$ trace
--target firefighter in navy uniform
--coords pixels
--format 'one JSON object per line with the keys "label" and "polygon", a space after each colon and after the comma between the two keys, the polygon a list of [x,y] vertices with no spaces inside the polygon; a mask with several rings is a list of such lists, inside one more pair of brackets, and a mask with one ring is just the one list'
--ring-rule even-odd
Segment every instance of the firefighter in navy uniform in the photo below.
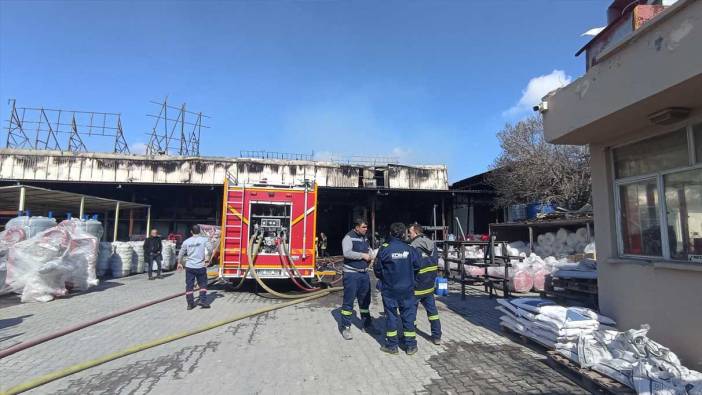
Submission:
{"label": "firefighter in navy uniform", "polygon": [[342,249],[344,258],[343,271],[343,302],[341,308],[341,333],[344,339],[348,340],[352,339],[350,328],[353,311],[354,300],[358,301],[360,313],[365,331],[372,328],[372,320],[369,308],[371,300],[371,290],[368,269],[371,259],[371,251],[369,242],[366,236],[368,227],[365,219],[355,219],[354,228],[342,239]]}
{"label": "firefighter in navy uniform", "polygon": [[420,302],[426,310],[431,329],[432,342],[438,346],[441,342],[441,327],[439,316],[434,297],[435,281],[438,270],[438,251],[433,240],[430,239],[424,234],[422,226],[416,223],[409,227],[409,232],[410,245],[415,248],[421,255],[421,267],[418,272],[415,279],[415,294],[417,308]]}
{"label": "firefighter in navy uniform", "polygon": [[415,273],[419,271],[421,263],[421,257],[417,250],[403,241],[406,231],[405,225],[401,223],[393,223],[390,228],[390,239],[380,247],[374,268],[374,272],[380,283],[381,294],[386,318],[386,345],[380,347],[382,351],[392,354],[397,354],[399,342],[398,337],[398,331],[402,331],[407,354],[411,355],[417,352],[416,332],[414,323],[416,318],[416,304],[414,296]]}

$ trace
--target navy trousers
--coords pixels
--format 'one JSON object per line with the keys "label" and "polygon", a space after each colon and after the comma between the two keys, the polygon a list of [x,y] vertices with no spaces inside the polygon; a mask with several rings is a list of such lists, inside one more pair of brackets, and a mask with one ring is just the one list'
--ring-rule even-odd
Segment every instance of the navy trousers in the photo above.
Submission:
{"label": "navy trousers", "polygon": [[207,285],[207,268],[201,268],[195,269],[185,267],[186,281],[186,298],[188,305],[194,304],[194,298],[193,291],[195,282],[197,281],[199,288],[199,299],[200,303],[206,303]]}
{"label": "navy trousers", "polygon": [[399,343],[398,336],[398,331],[402,331],[404,342],[407,347],[416,347],[417,344],[416,339],[415,325],[417,304],[413,295],[399,299],[390,297],[383,295],[382,297],[386,319],[386,344],[388,348],[397,348]]}
{"label": "navy trousers", "polygon": [[434,295],[430,293],[430,294],[423,296],[417,298],[417,308],[419,303],[423,305],[425,309],[430,323],[431,331],[432,338],[440,339],[442,334],[440,321],[437,307],[436,306]]}
{"label": "navy trousers", "polygon": [[370,279],[368,273],[343,272],[343,300],[341,308],[341,327],[350,327],[352,317],[354,313],[353,308],[355,299],[359,305],[360,314],[362,318],[370,318],[370,313],[369,308],[371,300]]}

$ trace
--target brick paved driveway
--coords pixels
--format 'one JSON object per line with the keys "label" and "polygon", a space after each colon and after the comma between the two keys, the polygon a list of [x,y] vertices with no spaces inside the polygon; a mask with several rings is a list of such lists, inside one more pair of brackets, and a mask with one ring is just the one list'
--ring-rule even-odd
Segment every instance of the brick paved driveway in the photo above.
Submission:
{"label": "brick paved driveway", "polygon": [[[471,288],[465,301],[455,294],[440,299],[439,305],[444,334],[444,345],[436,347],[420,336],[418,354],[383,355],[379,350],[381,335],[372,336],[355,329],[353,341],[343,341],[337,329],[339,294],[287,308],[225,326],[132,355],[65,378],[31,391],[37,394],[147,394],[224,393],[260,394],[321,393],[405,394],[410,393],[548,393],[569,394],[586,392],[544,364],[545,357],[502,336],[498,326],[498,312],[494,310],[495,302],[477,289]],[[279,302],[246,292],[229,293],[217,289],[211,310],[186,311],[183,299],[172,300],[85,329],[0,360],[0,389],[6,389],[35,377],[134,345]],[[166,279],[148,282],[143,275],[109,281],[96,291],[44,304],[15,304],[9,299],[0,297],[0,349],[129,306],[177,292],[182,289],[183,273],[173,273]],[[372,308],[379,334],[383,332],[382,308],[375,294]],[[419,309],[419,331],[428,333],[426,313]]]}

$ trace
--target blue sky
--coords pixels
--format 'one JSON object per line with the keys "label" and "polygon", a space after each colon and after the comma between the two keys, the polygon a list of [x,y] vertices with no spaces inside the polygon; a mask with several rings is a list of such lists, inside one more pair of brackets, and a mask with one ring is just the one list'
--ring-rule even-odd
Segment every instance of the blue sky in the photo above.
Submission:
{"label": "blue sky", "polygon": [[[242,149],[314,153],[317,157],[361,155],[397,156],[405,163],[448,164],[451,182],[486,170],[500,151],[494,134],[506,123],[528,115],[535,97],[584,73],[584,60],[573,55],[589,39],[580,35],[588,29],[604,25],[607,0],[427,1],[223,1],[213,2],[105,1],[0,1],[0,114],[4,126],[9,114],[8,98],[16,98],[19,106],[38,106],[121,113],[127,141],[136,150],[142,149],[154,120],[145,116],[159,109],[149,102],[168,96],[171,104],[187,103],[188,108],[212,116],[200,144],[203,156],[237,156]],[[94,150],[109,150],[109,142],[92,139],[85,143]]]}

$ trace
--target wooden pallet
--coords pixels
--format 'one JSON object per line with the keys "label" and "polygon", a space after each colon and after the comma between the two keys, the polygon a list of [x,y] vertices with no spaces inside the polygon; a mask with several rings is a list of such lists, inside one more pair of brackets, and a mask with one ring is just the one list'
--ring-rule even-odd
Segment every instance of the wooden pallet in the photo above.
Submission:
{"label": "wooden pallet", "polygon": [[594,393],[618,395],[627,394],[635,394],[634,390],[619,382],[590,369],[580,367],[575,363],[564,356],[555,351],[547,351],[549,365],[586,389]]}

